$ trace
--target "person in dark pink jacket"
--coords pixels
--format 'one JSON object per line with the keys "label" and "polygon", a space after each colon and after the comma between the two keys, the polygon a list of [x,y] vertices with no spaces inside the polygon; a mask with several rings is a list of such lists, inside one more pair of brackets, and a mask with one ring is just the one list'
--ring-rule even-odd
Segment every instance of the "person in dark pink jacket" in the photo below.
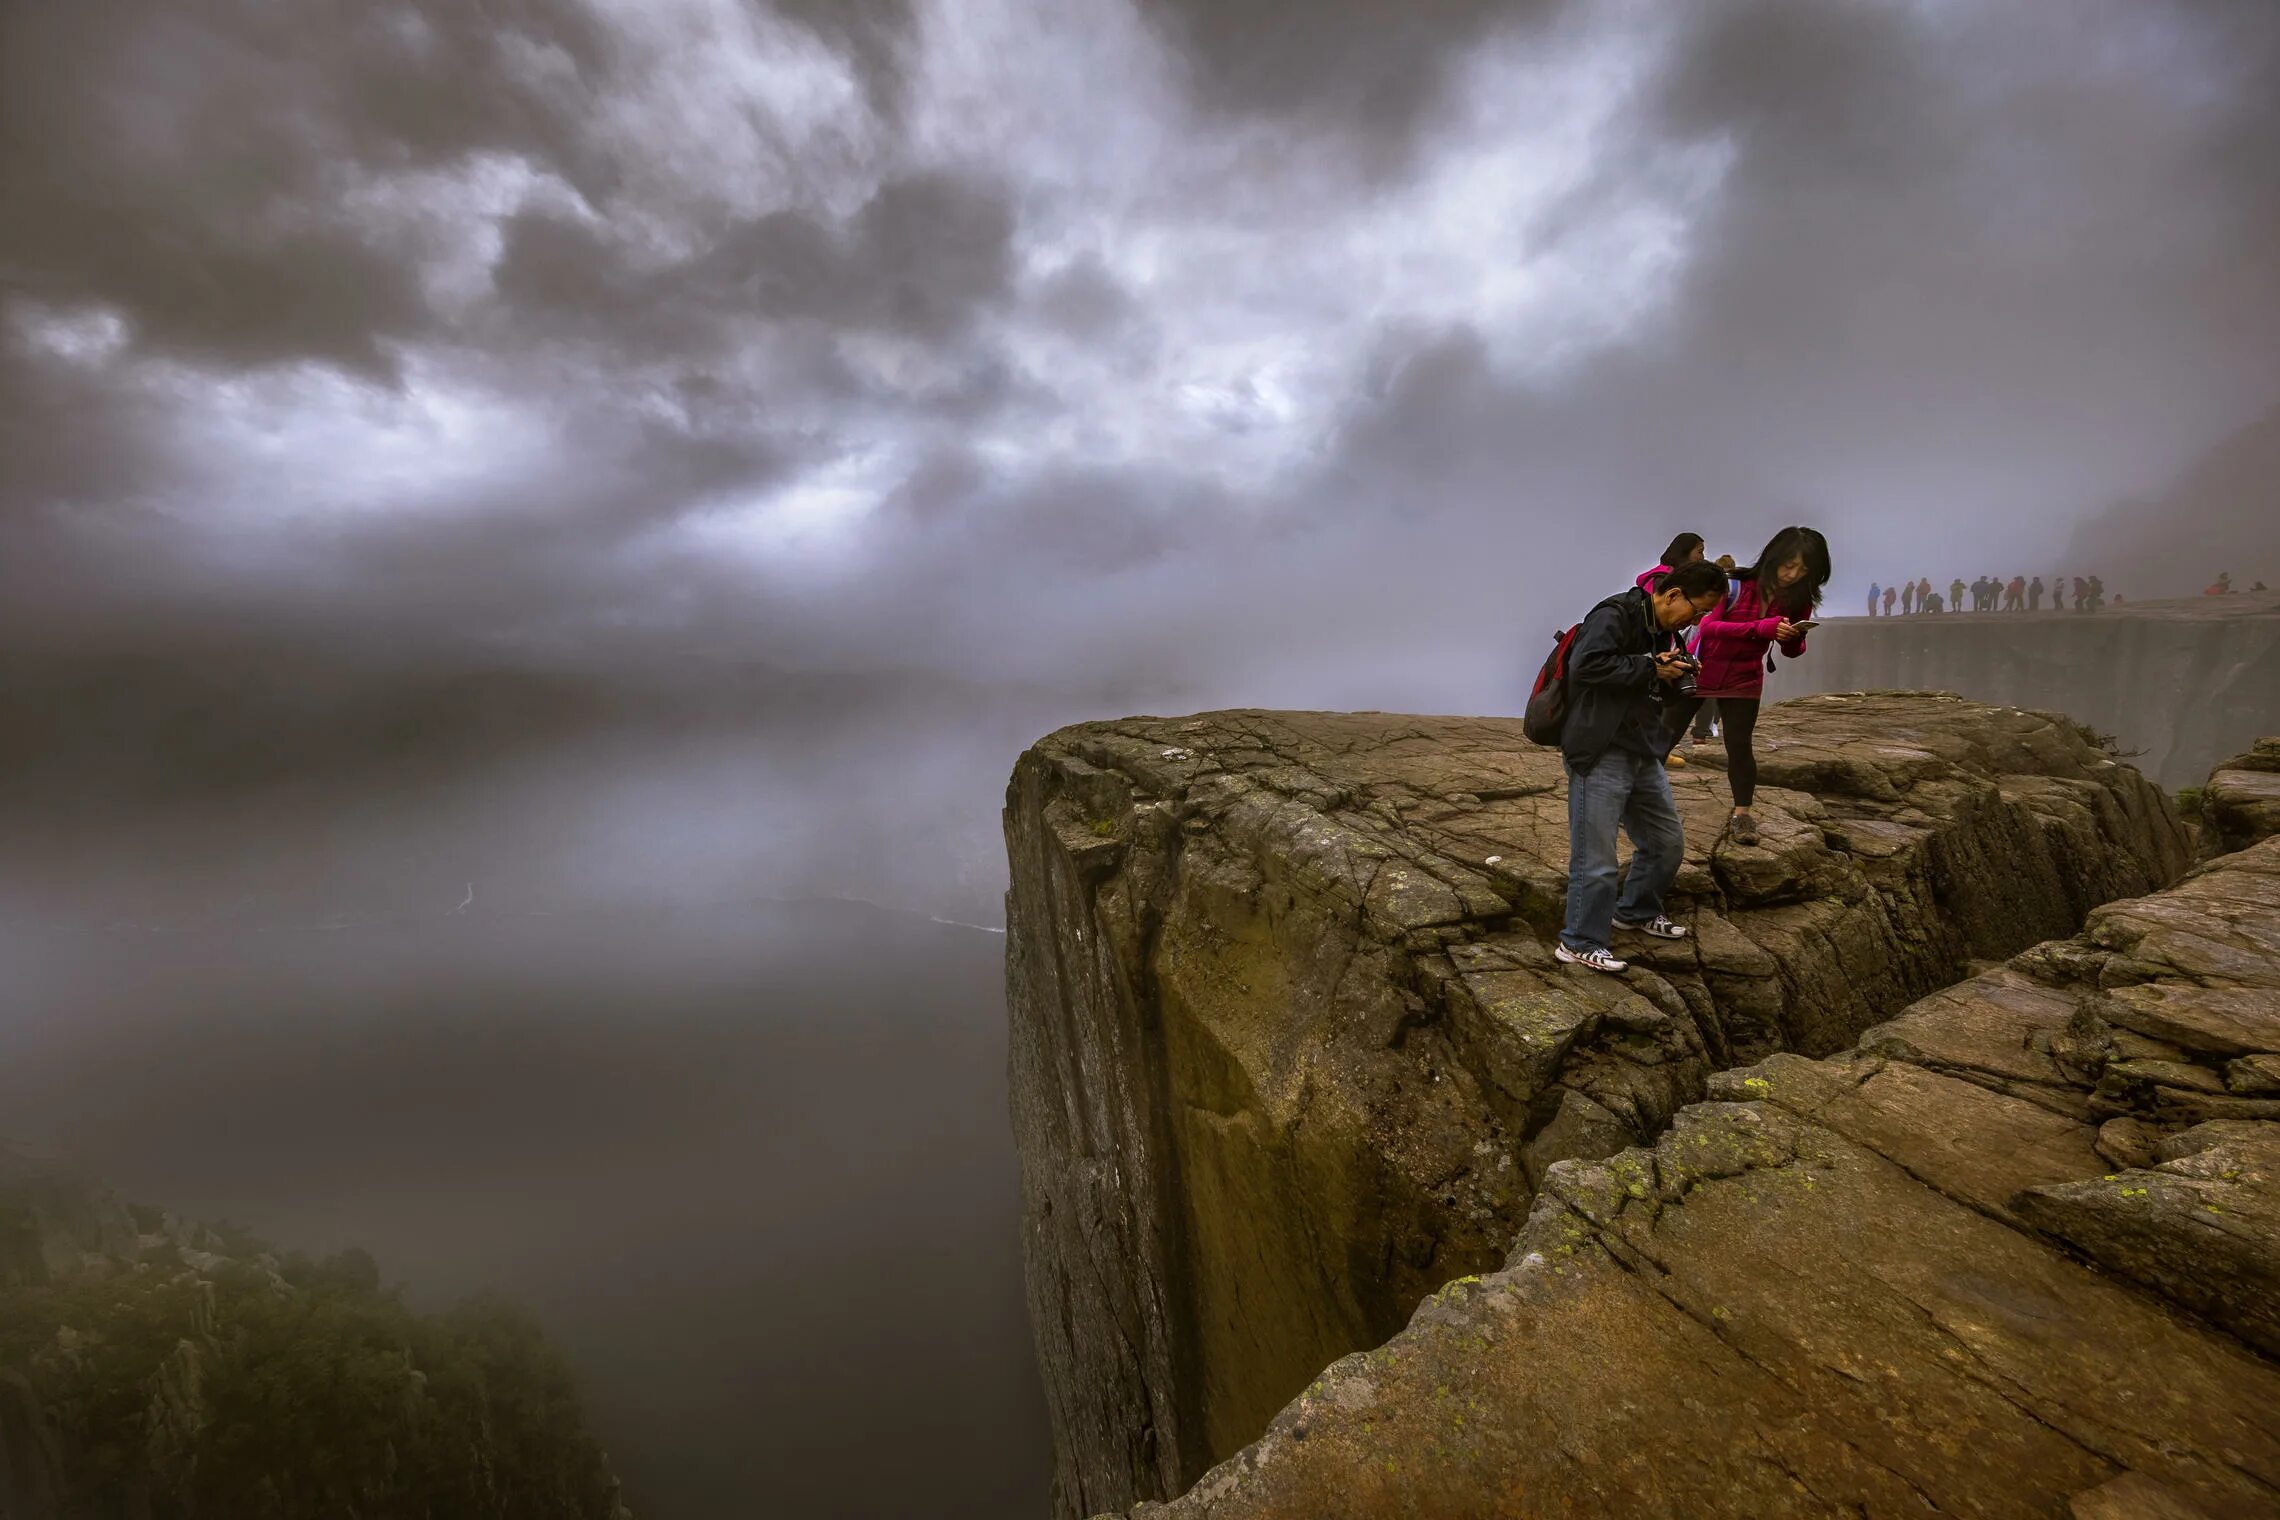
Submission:
{"label": "person in dark pink jacket", "polygon": [[[1706,558],[1706,547],[1701,535],[1691,532],[1683,532],[1676,535],[1663,552],[1659,563],[1635,577],[1635,584],[1652,595],[1660,578],[1676,567]],[[1711,737],[1716,708],[1714,703],[1697,703],[1688,708],[1693,724],[1693,738],[1695,743],[1707,743]],[[1686,765],[1684,758],[1676,753],[1675,743],[1672,752],[1666,756],[1666,767],[1675,769]],[[1730,574],[1736,566],[1732,555],[1721,555],[1716,562]],[[1691,636],[1688,642],[1689,653],[1694,650]],[[1674,737],[1684,731],[1682,727],[1673,730]]]}
{"label": "person in dark pink jacket", "polygon": [[1673,714],[1673,737],[1692,715],[1694,705],[1714,698],[1719,703],[1734,807],[1730,828],[1735,843],[1746,846],[1759,842],[1752,811],[1757,767],[1752,743],[1766,672],[1773,667],[1772,648],[1793,659],[1805,654],[1805,624],[1817,606],[1832,570],[1825,538],[1816,530],[1792,525],[1777,532],[1753,565],[1733,571],[1731,593],[1725,602],[1698,625],[1698,694]]}

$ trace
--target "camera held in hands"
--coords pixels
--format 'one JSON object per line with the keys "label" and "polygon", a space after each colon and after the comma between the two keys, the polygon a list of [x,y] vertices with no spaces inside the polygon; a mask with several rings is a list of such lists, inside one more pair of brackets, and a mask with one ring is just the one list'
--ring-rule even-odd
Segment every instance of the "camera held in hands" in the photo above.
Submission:
{"label": "camera held in hands", "polygon": [[1670,685],[1670,694],[1677,699],[1685,700],[1694,698],[1698,692],[1697,676],[1701,667],[1699,661],[1680,652],[1672,662],[1680,667],[1681,673]]}

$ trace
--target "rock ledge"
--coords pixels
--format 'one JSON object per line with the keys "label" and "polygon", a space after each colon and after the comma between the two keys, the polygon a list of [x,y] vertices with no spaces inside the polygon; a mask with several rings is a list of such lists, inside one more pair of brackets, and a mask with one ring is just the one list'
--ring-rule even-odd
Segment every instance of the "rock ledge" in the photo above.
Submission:
{"label": "rock ledge", "polygon": [[[1787,1052],[1823,1056],[1982,965],[2076,931],[2096,905],[2161,887],[2186,865],[2190,845],[2160,792],[2066,719],[1926,695],[1848,694],[1780,705],[1761,724],[1763,848],[1718,842],[1724,780],[1698,766],[1674,778],[1691,845],[1673,911],[1697,930],[1686,944],[1620,943],[1635,971],[1620,981],[1557,966],[1549,952],[1565,889],[1565,805],[1558,756],[1528,744],[1513,721],[1356,714],[1227,713],[1076,726],[1026,753],[1007,793],[1013,1116],[1023,1163],[1029,1298],[1055,1431],[1057,1512],[1081,1516],[1179,1493],[1250,1441],[1331,1361],[1394,1337],[1425,1297],[1450,1280],[1497,1269],[1516,1235],[1597,1162],[1663,1133],[1719,1072]],[[1756,1170],[1804,1177],[1825,1141],[1802,1132]],[[1805,1122],[1764,1104],[1751,1134]],[[1560,1397],[1560,1379],[1537,1368],[1538,1397]],[[1367,1513],[1334,1506],[1225,1513]],[[2154,1092],[2188,1091],[2143,1071]]]}

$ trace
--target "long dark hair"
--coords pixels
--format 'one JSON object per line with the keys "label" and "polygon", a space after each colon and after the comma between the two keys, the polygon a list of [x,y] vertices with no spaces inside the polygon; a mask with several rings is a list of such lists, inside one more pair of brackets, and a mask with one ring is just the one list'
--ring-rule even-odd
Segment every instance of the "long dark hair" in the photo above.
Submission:
{"label": "long dark hair", "polygon": [[1675,568],[1684,564],[1696,549],[1703,547],[1704,539],[1699,533],[1683,532],[1675,536],[1665,549],[1657,563],[1663,566]]}
{"label": "long dark hair", "polygon": [[[1831,563],[1826,540],[1819,531],[1803,526],[1788,526],[1776,533],[1753,563],[1732,573],[1734,581],[1759,580],[1763,572],[1760,597],[1769,610],[1783,615],[1806,612],[1819,605],[1824,588],[1831,575]],[[1792,559],[1802,559],[1807,570],[1803,579],[1791,587],[1781,588],[1774,578],[1780,566]]]}

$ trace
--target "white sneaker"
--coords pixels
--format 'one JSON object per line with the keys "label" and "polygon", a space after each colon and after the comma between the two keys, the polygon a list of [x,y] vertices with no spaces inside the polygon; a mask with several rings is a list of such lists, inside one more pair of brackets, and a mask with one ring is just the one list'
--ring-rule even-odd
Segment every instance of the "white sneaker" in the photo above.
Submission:
{"label": "white sneaker", "polygon": [[1571,950],[1563,943],[1555,943],[1555,957],[1562,962],[1581,965],[1600,972],[1618,974],[1627,971],[1627,963],[1614,957],[1608,950],[1592,949],[1579,952]]}
{"label": "white sneaker", "polygon": [[1616,928],[1641,932],[1653,937],[1670,940],[1683,939],[1691,933],[1690,929],[1673,921],[1665,915],[1659,915],[1650,921],[1628,922],[1618,919],[1613,922]]}

